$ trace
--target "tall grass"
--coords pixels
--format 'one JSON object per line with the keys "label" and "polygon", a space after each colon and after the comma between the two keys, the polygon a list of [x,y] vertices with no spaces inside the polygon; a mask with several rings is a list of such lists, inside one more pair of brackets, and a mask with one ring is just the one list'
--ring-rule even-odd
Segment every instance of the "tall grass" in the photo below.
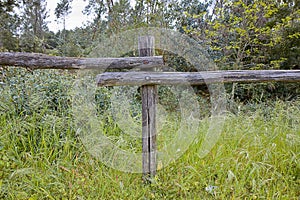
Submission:
{"label": "tall grass", "polygon": [[[177,161],[159,171],[152,184],[143,184],[140,174],[124,173],[107,167],[89,154],[77,136],[69,105],[69,89],[72,84],[72,75],[67,75],[58,81],[56,72],[35,72],[30,76],[22,71],[13,74],[21,74],[19,78],[12,76],[6,82],[8,86],[0,88],[0,111],[0,199],[7,199],[300,199],[300,101],[284,102],[279,100],[265,103],[241,105],[234,114],[228,113],[221,137],[210,153],[204,159],[198,156],[202,141],[201,134],[207,130],[209,125],[209,118],[204,118],[199,129],[199,137]],[[117,127],[111,126],[106,126],[107,135],[113,135]],[[160,137],[158,143],[163,143],[166,138]],[[168,132],[167,128],[172,126],[164,126],[164,132]],[[168,118],[170,124],[177,122]],[[15,86],[12,81],[20,81]],[[43,78],[49,76],[48,81]],[[47,93],[49,89],[52,93]]]}

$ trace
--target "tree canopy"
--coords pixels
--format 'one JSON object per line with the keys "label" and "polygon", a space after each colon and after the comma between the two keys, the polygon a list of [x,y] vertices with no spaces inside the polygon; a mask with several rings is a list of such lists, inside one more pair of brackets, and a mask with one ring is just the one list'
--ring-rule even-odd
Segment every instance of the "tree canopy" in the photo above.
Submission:
{"label": "tree canopy", "polygon": [[129,29],[151,26],[176,30],[186,34],[205,45],[212,56],[222,69],[299,69],[300,41],[300,3],[295,0],[213,0],[205,2],[198,0],[189,1],[185,0],[178,1],[174,0],[157,0],[153,1],[143,0],[136,0],[134,4],[127,0],[87,0],[87,6],[81,10],[86,16],[92,16],[92,20],[81,27],[71,30],[65,30],[65,20],[76,4],[71,0],[59,0],[54,13],[57,19],[57,23],[63,22],[64,28],[55,32],[50,31],[47,26],[47,22],[49,15],[46,8],[46,0],[30,0],[26,1],[16,0],[0,0],[0,51],[9,51],[41,52],[53,55],[70,56],[84,56],[88,55],[93,46],[104,37]]}

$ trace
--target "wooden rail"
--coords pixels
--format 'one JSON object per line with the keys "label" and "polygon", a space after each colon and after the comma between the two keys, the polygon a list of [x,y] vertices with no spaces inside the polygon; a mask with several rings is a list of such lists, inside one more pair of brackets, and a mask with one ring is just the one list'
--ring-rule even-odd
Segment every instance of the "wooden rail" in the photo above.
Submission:
{"label": "wooden rail", "polygon": [[110,69],[129,69],[138,68],[144,69],[162,66],[164,63],[162,56],[148,57],[135,57],[113,58],[83,58],[67,57],[51,56],[43,54],[31,53],[23,53],[19,52],[15,53],[7,52],[0,52],[0,66],[10,66],[25,67],[33,70],[38,69],[103,69],[101,70]]}
{"label": "wooden rail", "polygon": [[199,85],[211,83],[220,83],[237,82],[241,83],[245,82],[269,82],[273,81],[292,82],[300,82],[300,70],[240,70],[238,71],[220,71],[186,72],[106,72],[97,76],[97,84],[100,86],[110,86],[133,85],[176,85],[180,84],[195,85]]}

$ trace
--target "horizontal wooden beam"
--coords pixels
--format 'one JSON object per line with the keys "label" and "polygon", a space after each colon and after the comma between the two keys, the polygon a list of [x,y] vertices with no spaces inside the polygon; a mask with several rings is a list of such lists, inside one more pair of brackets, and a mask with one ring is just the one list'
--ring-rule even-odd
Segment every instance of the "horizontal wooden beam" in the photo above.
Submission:
{"label": "horizontal wooden beam", "polygon": [[130,69],[137,68],[144,69],[162,66],[164,62],[162,56],[150,57],[135,57],[113,58],[87,58],[65,57],[51,56],[43,54],[31,53],[24,53],[16,52],[18,53],[6,52],[0,52],[0,66],[11,66],[24,67],[29,68],[33,70],[38,69],[103,69],[101,70],[110,69]]}
{"label": "horizontal wooden beam", "polygon": [[191,72],[106,72],[97,76],[97,84],[100,86],[110,86],[133,85],[175,85],[179,84],[194,85],[199,85],[213,83],[219,83],[238,82],[242,83],[279,81],[288,82],[300,82],[300,70],[240,70],[238,71],[213,71]]}

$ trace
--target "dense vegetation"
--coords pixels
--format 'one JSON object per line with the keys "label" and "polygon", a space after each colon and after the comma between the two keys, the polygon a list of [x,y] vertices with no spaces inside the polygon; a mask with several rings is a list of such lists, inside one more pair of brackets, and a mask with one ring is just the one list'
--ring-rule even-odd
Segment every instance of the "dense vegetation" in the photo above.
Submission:
{"label": "dense vegetation", "polygon": [[[210,111],[210,102],[208,88],[204,86],[194,88],[201,108],[201,120],[198,137],[180,159],[159,171],[152,184],[143,184],[140,174],[124,173],[110,168],[99,161],[89,153],[78,136],[72,109],[72,90],[77,74],[69,71],[41,70],[32,71],[5,66],[0,68],[0,199],[191,199],[298,199],[300,195],[300,87],[299,83],[226,84],[227,98],[227,112],[221,136],[209,155],[203,158],[197,155],[203,141],[203,134],[209,129]],[[137,0],[133,6],[129,0],[89,0],[87,7],[82,10],[86,15],[94,16],[93,20],[77,29],[50,31],[47,26],[46,0],[0,0],[0,51],[13,51],[36,52],[52,55],[83,57],[88,56],[103,39],[124,31],[142,27],[155,27],[172,29],[187,35],[203,46],[221,69],[299,69],[300,53],[300,2],[295,0],[214,0],[204,3],[198,0],[185,0],[151,1]],[[117,144],[126,149],[141,149],[141,141],[131,141],[114,121],[110,104],[110,88],[99,88],[95,96],[98,113],[106,123],[106,134]],[[165,125],[158,138],[158,145],[168,142],[179,123],[177,106],[178,101],[167,87],[159,87],[160,102],[169,115],[164,120]],[[194,67],[183,58],[168,52],[157,49],[155,53],[163,55],[166,63],[178,71],[195,71]],[[58,22],[65,24],[65,20],[75,3],[70,0],[61,0],[57,6],[55,13]],[[139,120],[141,107],[139,90],[137,90],[131,106]],[[123,56],[133,56],[132,51]]]}
{"label": "dense vegetation", "polygon": [[[246,104],[231,101],[220,139],[207,157],[199,158],[198,152],[202,142],[202,136],[209,127],[209,111],[201,110],[204,114],[199,129],[199,135],[193,143],[180,159],[159,171],[153,183],[148,185],[142,184],[141,174],[126,173],[111,169],[89,154],[77,134],[77,127],[74,122],[70,104],[74,75],[53,71],[35,71],[31,74],[25,70],[11,69],[6,72],[6,82],[10,84],[0,87],[0,188],[0,199],[135,199],[192,199],[196,198],[209,199],[298,199],[300,182],[299,152],[300,134],[300,99],[286,102],[280,100],[260,102],[253,102]],[[107,133],[115,143],[122,145],[124,149],[140,148],[141,143],[137,142],[130,146],[126,145],[128,141],[128,134],[119,134],[120,130],[117,125],[113,122],[109,108],[101,107],[101,114],[107,117]],[[162,144],[174,136],[172,126],[165,126],[158,138],[158,144]],[[178,124],[175,118],[169,118],[164,122],[168,125]],[[140,108],[139,101],[135,101],[136,106]]]}
{"label": "dense vegetation", "polygon": [[[111,1],[97,0],[89,0],[87,6],[81,9],[86,16],[93,16],[91,21],[73,30],[62,29],[55,32],[49,30],[47,26],[48,14],[45,0],[31,0],[27,1],[15,0],[0,0],[0,51],[40,52],[52,55],[83,57],[90,55],[98,44],[104,39],[127,30],[144,27],[168,28],[188,35],[197,41],[201,46],[205,47],[220,69],[299,69],[300,41],[300,6],[299,1],[293,0],[213,0],[204,2],[197,0],[190,1],[186,0],[151,1],[137,0],[134,5],[128,0]],[[71,0],[62,0],[56,5],[55,14],[58,23],[63,23],[65,28],[66,18],[76,4]],[[268,84],[260,87],[266,95],[271,97],[274,92],[281,95],[295,93],[295,86],[287,87],[280,84]],[[248,88],[234,85],[228,87],[241,99],[250,99]],[[174,58],[176,71],[191,71],[181,59]],[[169,54],[158,49],[157,53],[165,56]]]}
{"label": "dense vegetation", "polygon": [[[82,10],[86,14],[95,18],[83,26],[74,30],[58,30],[54,32],[48,30],[47,22],[46,0],[31,0],[27,1],[13,0],[0,0],[0,51],[9,51],[43,52],[48,54],[68,56],[87,56],[96,44],[105,37],[127,30],[142,27],[157,27],[174,29],[189,35],[203,44],[208,46],[215,60],[219,63],[221,68],[228,69],[299,69],[300,42],[300,17],[299,2],[295,0],[283,0],[279,1],[269,0],[218,0],[203,2],[198,0],[188,1],[177,1],[173,0],[163,1],[151,1],[137,0],[133,6],[129,0],[109,1],[99,0],[101,1],[89,0],[87,7]],[[65,19],[72,10],[72,0],[62,0],[58,3],[55,13],[58,23],[65,23]]]}

